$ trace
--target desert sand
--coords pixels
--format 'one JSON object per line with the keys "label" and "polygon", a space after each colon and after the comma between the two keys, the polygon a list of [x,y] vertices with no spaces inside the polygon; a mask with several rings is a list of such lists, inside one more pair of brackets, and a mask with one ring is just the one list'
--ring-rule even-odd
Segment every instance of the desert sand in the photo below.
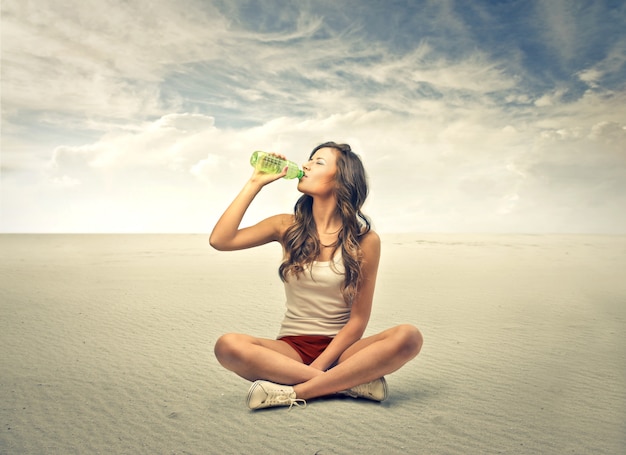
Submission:
{"label": "desert sand", "polygon": [[0,235],[0,454],[626,454],[626,236],[502,235],[383,235],[383,252],[369,334],[399,323],[414,323],[424,333],[425,343],[420,356],[387,378],[391,397],[383,404],[346,398],[311,400],[306,408],[249,411],[244,402],[249,383],[222,368],[213,357],[213,346],[220,333],[234,331],[274,338],[283,312],[283,289],[276,273],[281,252],[277,244],[242,252],[217,252],[208,247],[208,235]]}

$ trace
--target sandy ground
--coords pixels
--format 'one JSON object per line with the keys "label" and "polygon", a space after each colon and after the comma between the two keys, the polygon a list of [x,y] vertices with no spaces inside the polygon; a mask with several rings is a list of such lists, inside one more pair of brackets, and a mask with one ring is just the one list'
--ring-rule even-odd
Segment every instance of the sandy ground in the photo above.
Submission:
{"label": "sandy ground", "polygon": [[220,367],[211,352],[218,335],[231,330],[274,338],[283,312],[283,289],[276,272],[281,249],[275,244],[244,252],[221,253],[211,250],[205,235],[1,235],[0,243],[0,453],[5,454],[517,454],[626,454],[626,237],[603,236],[415,235],[383,236],[383,253],[374,308],[368,334],[405,321],[420,326],[426,341],[420,356],[387,379],[392,396],[382,404],[346,398],[311,400],[306,408],[249,411],[244,402],[249,383]]}

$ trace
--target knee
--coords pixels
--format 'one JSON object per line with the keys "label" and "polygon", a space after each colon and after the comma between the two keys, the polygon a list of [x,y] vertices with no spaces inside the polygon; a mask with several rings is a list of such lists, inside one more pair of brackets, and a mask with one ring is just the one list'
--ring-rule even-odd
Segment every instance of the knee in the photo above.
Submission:
{"label": "knee", "polygon": [[418,355],[421,349],[423,342],[423,337],[420,331],[412,325],[408,324],[404,324],[396,327],[399,344],[399,348],[402,355],[407,357],[407,359],[411,359]]}
{"label": "knee", "polygon": [[219,337],[214,346],[214,353],[219,362],[224,365],[226,363],[238,357],[240,352],[239,346],[241,346],[241,335],[234,333],[228,333]]}

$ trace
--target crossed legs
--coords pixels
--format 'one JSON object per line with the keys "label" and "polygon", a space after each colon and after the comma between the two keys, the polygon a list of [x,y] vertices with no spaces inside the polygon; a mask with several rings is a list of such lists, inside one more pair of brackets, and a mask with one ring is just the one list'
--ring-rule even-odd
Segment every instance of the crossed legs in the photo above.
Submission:
{"label": "crossed legs", "polygon": [[322,371],[304,364],[299,355],[292,347],[282,341],[256,338],[248,335],[236,334],[226,334],[219,338],[215,346],[215,354],[219,362],[226,368],[251,381],[262,379],[281,384],[293,385],[298,398],[307,399],[333,394],[373,380],[396,371],[419,353],[423,341],[421,333],[412,325],[399,325],[372,336],[361,339],[348,348],[340,357],[336,366],[326,371]]}

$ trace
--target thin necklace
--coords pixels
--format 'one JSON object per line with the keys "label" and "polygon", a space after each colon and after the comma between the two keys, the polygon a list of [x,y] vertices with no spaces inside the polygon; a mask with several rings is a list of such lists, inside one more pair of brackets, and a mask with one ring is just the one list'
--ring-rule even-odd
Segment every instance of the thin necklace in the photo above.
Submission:
{"label": "thin necklace", "polygon": [[[320,241],[320,245],[323,247],[328,248],[337,246],[338,242],[339,242],[339,238],[338,238],[332,243],[327,245],[327,244],[322,243],[318,232],[318,240]],[[323,233],[323,235],[334,235],[340,232],[341,231],[343,226],[340,225],[338,229],[335,231],[331,232]]]}
{"label": "thin necklace", "polygon": [[336,239],[333,243],[329,244],[324,244],[318,236],[318,240],[319,240],[321,246],[327,248],[333,247],[337,246],[339,242],[339,238]]}

